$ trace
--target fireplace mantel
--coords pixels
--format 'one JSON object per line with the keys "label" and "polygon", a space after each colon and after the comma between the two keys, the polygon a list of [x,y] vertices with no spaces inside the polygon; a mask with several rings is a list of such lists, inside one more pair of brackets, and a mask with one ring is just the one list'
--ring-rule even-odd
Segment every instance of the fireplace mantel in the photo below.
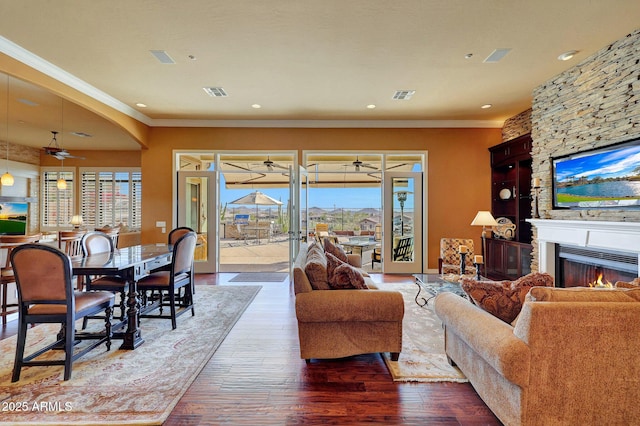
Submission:
{"label": "fireplace mantel", "polygon": [[527,219],[537,230],[539,272],[547,272],[555,277],[555,244],[564,244],[579,247],[634,253],[640,256],[640,222],[618,222],[596,221],[562,220],[536,219]]}

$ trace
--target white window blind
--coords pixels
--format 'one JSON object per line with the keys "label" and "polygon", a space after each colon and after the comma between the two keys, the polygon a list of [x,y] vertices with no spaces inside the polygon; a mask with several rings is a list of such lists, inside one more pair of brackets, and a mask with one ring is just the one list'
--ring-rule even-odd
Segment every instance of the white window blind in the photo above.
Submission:
{"label": "white window blind", "polygon": [[81,212],[85,226],[90,227],[116,226],[122,223],[131,229],[139,229],[141,225],[141,171],[89,171],[81,171]]}
{"label": "white window blind", "polygon": [[[42,191],[42,227],[57,227],[69,225],[73,214],[74,198],[74,172],[68,171],[54,170],[56,171],[44,171],[42,180],[43,184]],[[65,179],[67,184],[67,188],[63,190],[57,189],[57,182],[60,177]]]}

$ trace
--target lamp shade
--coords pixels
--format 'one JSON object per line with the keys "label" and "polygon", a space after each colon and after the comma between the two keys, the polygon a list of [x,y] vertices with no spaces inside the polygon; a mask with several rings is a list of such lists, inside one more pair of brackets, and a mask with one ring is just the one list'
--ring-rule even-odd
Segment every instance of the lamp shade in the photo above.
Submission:
{"label": "lamp shade", "polygon": [[57,188],[61,190],[63,190],[67,189],[67,183],[65,179],[63,178],[59,178],[57,181]]}
{"label": "lamp shade", "polygon": [[4,186],[12,186],[14,183],[14,177],[7,171],[6,173],[1,176],[0,181],[1,185]]}
{"label": "lamp shade", "polygon": [[489,211],[478,211],[475,217],[471,223],[472,226],[497,226],[498,224],[495,219]]}
{"label": "lamp shade", "polygon": [[83,219],[81,215],[73,215],[71,220],[70,223],[75,226],[77,227],[83,224]]}

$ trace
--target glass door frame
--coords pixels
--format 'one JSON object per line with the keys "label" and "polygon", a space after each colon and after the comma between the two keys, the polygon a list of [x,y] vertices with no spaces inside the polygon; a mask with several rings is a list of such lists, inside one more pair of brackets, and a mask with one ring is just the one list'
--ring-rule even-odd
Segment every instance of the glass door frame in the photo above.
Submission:
{"label": "glass door frame", "polygon": [[[424,172],[388,172],[383,173],[383,214],[382,267],[383,273],[396,274],[423,273],[427,257],[424,248],[424,241],[426,241],[426,220],[424,200]],[[409,260],[395,261],[393,257],[394,243],[395,238],[394,231],[395,202],[397,198],[397,193],[406,191],[395,191],[393,183],[399,179],[413,179],[410,195],[413,199],[413,219],[412,223],[413,235],[413,255]],[[401,217],[401,226],[404,231],[404,224],[403,217]],[[400,214],[403,215],[403,209]]]}
{"label": "glass door frame", "polygon": [[188,201],[186,192],[179,189],[185,188],[189,178],[201,179],[206,178],[207,183],[206,188],[200,188],[200,191],[206,191],[207,196],[205,205],[199,207],[205,212],[206,222],[206,233],[205,260],[198,260],[194,261],[194,269],[196,273],[213,273],[217,272],[218,264],[218,234],[219,212],[216,207],[218,202],[218,171],[177,171],[177,186],[176,190],[177,194],[177,214],[175,222],[178,226],[188,226],[186,219],[187,211],[186,206]]}

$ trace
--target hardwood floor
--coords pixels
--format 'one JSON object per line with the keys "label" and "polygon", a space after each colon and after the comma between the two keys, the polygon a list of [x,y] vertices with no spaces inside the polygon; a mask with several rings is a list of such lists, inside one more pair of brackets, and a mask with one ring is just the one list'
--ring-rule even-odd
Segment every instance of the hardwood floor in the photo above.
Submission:
{"label": "hardwood floor", "polygon": [[[291,425],[308,424],[347,425],[351,424],[418,425],[497,425],[501,424],[477,395],[470,384],[446,383],[393,383],[379,353],[336,360],[313,360],[309,365],[299,358],[294,302],[287,279],[284,283],[264,283],[261,291],[174,409],[164,425]],[[236,274],[197,275],[199,285],[244,285],[227,281]],[[373,275],[377,282],[411,281],[410,277]],[[15,334],[15,320],[0,331],[0,339]]]}

